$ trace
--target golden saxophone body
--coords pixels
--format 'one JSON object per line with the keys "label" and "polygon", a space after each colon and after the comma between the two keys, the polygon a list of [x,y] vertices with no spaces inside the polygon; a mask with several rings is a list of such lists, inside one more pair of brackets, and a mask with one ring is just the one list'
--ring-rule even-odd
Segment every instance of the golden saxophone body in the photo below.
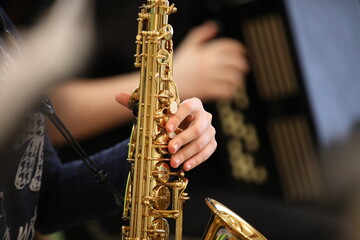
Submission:
{"label": "golden saxophone body", "polygon": [[[170,5],[168,0],[148,0],[146,4],[140,7],[141,11],[138,16],[138,30],[136,42],[135,67],[140,68],[140,80],[139,85],[132,94],[129,101],[129,107],[133,110],[136,120],[133,127],[129,145],[128,160],[131,164],[125,196],[123,218],[129,224],[122,227],[123,240],[143,240],[147,239],[156,240],[167,240],[170,234],[169,224],[166,218],[175,219],[175,240],[182,240],[183,202],[189,198],[185,192],[188,181],[185,177],[183,170],[177,170],[171,169],[169,164],[171,156],[167,149],[169,140],[182,130],[178,129],[173,133],[166,133],[165,124],[170,116],[176,113],[180,102],[179,96],[173,77],[173,45],[172,41],[173,29],[168,23],[168,16],[176,11],[174,4]],[[204,235],[204,239],[266,239],[258,232],[243,220],[224,206],[212,199],[205,199],[213,214],[212,220],[208,226],[208,230]]]}
{"label": "golden saxophone body", "polygon": [[138,32],[136,39],[135,67],[140,68],[140,82],[138,87],[133,93],[129,101],[130,108],[132,108],[136,118],[129,144],[128,160],[132,165],[125,197],[123,218],[129,220],[129,226],[124,226],[122,230],[124,240],[147,239],[167,239],[169,235],[169,225],[166,218],[175,219],[176,232],[174,238],[180,240],[182,235],[182,225],[183,203],[188,197],[184,191],[188,181],[184,176],[183,170],[175,171],[170,168],[169,162],[171,158],[167,148],[169,140],[177,133],[167,133],[165,129],[165,123],[170,116],[176,113],[180,101],[176,86],[173,80],[172,67],[173,46],[172,41],[173,29],[168,23],[168,15],[176,11],[174,4],[170,6],[168,1],[159,0],[149,1],[142,6],[138,18]]}

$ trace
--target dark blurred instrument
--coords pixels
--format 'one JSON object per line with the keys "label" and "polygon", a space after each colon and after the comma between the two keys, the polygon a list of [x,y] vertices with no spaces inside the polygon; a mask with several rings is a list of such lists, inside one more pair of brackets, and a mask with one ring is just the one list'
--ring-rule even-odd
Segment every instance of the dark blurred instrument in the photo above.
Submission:
{"label": "dark blurred instrument", "polygon": [[321,182],[316,151],[318,143],[312,114],[304,84],[303,74],[299,61],[299,56],[294,41],[285,6],[283,1],[239,0],[224,0],[222,1],[210,1],[213,12],[213,17],[221,23],[222,29],[222,35],[238,39],[246,45],[251,65],[251,72],[246,83],[246,89],[240,89],[237,98],[233,101],[222,101],[217,103],[216,107],[222,132],[220,138],[225,139],[218,147],[227,150],[232,176],[239,185],[252,191],[279,196],[293,202],[315,201],[321,197]]}

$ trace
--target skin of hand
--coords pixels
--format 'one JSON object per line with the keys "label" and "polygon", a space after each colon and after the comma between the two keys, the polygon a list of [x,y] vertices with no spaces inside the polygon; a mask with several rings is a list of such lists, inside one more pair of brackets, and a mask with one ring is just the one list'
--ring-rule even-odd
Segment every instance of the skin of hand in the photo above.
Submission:
{"label": "skin of hand", "polygon": [[190,31],[180,46],[175,50],[174,61],[174,79],[177,84],[181,98],[188,99],[186,98],[197,97],[204,101],[222,99],[230,99],[234,97],[236,90],[244,84],[244,79],[246,74],[249,70],[245,47],[237,40],[229,38],[215,38],[219,30],[218,25],[212,21],[208,21]]}
{"label": "skin of hand", "polygon": [[[170,163],[172,167],[177,168],[182,164],[184,170],[189,171],[203,162],[208,159],[215,150],[217,146],[217,143],[215,139],[215,128],[211,125],[212,115],[204,110],[202,103],[198,98],[192,98],[184,101],[180,104],[177,113],[170,117],[166,124],[166,129],[169,133],[175,131],[179,126],[184,130],[173,138],[169,143],[168,148],[170,153],[174,154]],[[128,101],[131,94],[123,93],[116,94],[116,101],[124,106],[128,106]]]}

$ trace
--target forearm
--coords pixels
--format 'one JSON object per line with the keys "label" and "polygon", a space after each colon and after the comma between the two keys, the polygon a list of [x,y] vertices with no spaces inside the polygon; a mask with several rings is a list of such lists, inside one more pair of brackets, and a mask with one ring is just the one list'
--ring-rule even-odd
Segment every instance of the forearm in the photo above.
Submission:
{"label": "forearm", "polygon": [[[115,96],[119,91],[126,92],[132,92],[138,84],[138,72],[91,81],[85,79],[69,82],[52,90],[49,94],[55,108],[56,112],[65,125],[77,139],[84,139],[90,137],[119,125],[129,122],[132,118],[132,113],[125,107],[121,106],[114,100]],[[53,126],[48,122],[47,128],[53,144],[59,146],[65,143],[63,138]]]}
{"label": "forearm", "polygon": [[[92,172],[80,161],[75,161],[62,165],[56,156],[56,153],[49,147],[45,147],[44,164],[43,178],[42,183],[39,202],[38,215],[36,226],[39,231],[43,233],[48,233],[56,231],[97,218],[103,217],[110,214],[114,214],[122,210],[117,208],[113,197],[101,184],[97,184]],[[124,192],[129,165],[126,159],[127,153],[127,140],[111,148],[91,157],[96,164],[99,170],[101,169],[108,173],[108,180],[113,183],[116,189],[123,195]]]}

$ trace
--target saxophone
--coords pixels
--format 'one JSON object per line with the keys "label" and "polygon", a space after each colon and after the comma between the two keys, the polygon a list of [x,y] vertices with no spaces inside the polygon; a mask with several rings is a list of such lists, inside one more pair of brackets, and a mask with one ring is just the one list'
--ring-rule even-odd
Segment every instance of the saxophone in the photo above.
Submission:
{"label": "saxophone", "polygon": [[[171,156],[167,148],[169,141],[183,130],[179,129],[172,133],[167,133],[165,125],[170,116],[176,113],[180,102],[179,95],[173,77],[172,61],[173,57],[173,28],[168,23],[168,16],[176,11],[174,4],[170,5],[168,0],[147,0],[147,4],[142,5],[138,18],[138,30],[136,41],[135,67],[140,68],[140,80],[139,85],[133,92],[129,100],[129,106],[135,117],[135,121],[130,138],[128,154],[128,160],[131,166],[125,193],[123,219],[128,223],[122,227],[122,240],[143,240],[147,239],[156,240],[165,240],[169,238],[170,230],[167,218],[175,220],[175,240],[182,240],[183,202],[189,198],[185,192],[188,182],[183,170],[175,170],[170,167]],[[220,203],[207,197],[206,202],[213,214],[203,238],[207,240],[218,239],[267,239],[243,220]]]}
{"label": "saxophone", "polygon": [[173,48],[172,38],[173,34],[172,26],[168,24],[168,15],[177,11],[173,3],[170,7],[168,0],[149,0],[141,7],[141,11],[138,16],[138,30],[136,42],[135,67],[140,68],[140,81],[139,85],[132,94],[129,100],[129,107],[133,110],[136,120],[132,130],[129,146],[128,159],[132,166],[130,172],[125,196],[123,218],[129,221],[129,226],[122,226],[123,240],[148,239],[169,239],[169,224],[166,218],[170,218],[175,220],[176,231],[175,236],[176,240],[180,240],[182,236],[182,224],[183,202],[189,198],[184,191],[188,182],[184,175],[184,171],[171,169],[169,163],[171,156],[167,148],[170,139],[182,131],[178,129],[172,133],[166,133],[165,124],[169,117],[177,112],[180,101],[178,93],[173,77],[172,70]]}

